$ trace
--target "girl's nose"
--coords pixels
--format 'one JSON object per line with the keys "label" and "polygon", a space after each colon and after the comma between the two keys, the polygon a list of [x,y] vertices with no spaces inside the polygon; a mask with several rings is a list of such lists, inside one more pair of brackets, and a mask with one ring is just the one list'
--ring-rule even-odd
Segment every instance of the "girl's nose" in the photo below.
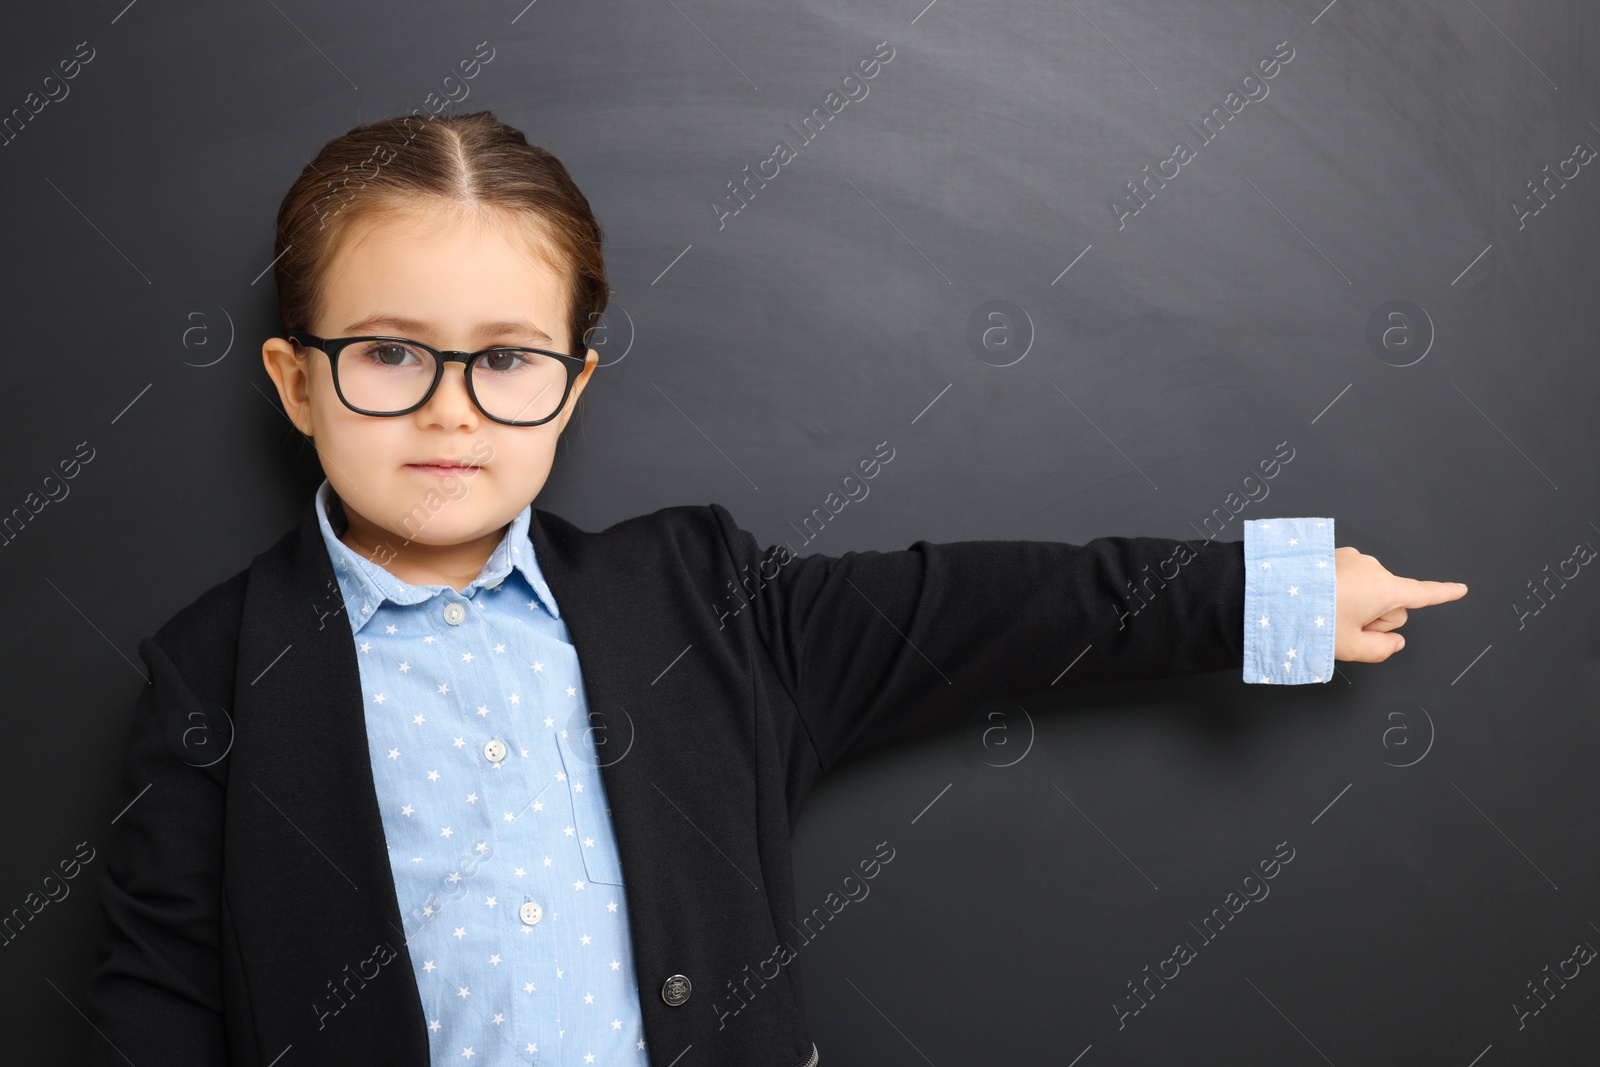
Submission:
{"label": "girl's nose", "polygon": [[452,362],[446,365],[442,376],[433,394],[422,410],[430,412],[437,417],[447,417],[455,421],[477,418],[482,416],[472,399],[466,383],[464,365]]}

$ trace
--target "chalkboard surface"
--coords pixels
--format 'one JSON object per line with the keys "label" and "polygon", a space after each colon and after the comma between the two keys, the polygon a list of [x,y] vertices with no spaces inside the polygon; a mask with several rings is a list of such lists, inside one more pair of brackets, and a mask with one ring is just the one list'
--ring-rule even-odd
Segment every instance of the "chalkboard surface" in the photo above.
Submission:
{"label": "chalkboard surface", "polygon": [[[871,753],[824,779],[794,831],[799,908],[848,899],[802,951],[807,1006],[822,1064],[1574,1064],[1595,1062],[1600,981],[1586,970],[1599,944],[1600,601],[1596,332],[1600,20],[1580,1],[1038,3],[500,2],[205,5],[115,1],[11,10],[0,51],[0,177],[6,198],[7,364],[0,477],[7,726],[0,786],[9,839],[1,883],[6,1060],[76,1063],[95,1036],[79,1010],[100,935],[95,861],[116,816],[116,773],[138,687],[137,641],[279,537],[322,478],[261,368],[260,342],[276,333],[272,217],[289,182],[322,143],[357,124],[418,109],[491,110],[563,159],[604,224],[613,300],[595,337],[604,357],[538,504],[590,530],[667,505],[716,501],[769,543],[823,508],[830,519],[805,550],[830,554],[972,538],[1084,540],[1107,533],[1238,539],[1245,518],[1333,515],[1338,537],[1406,576],[1467,582],[1470,596],[1412,617],[1406,650],[1383,664],[1343,664],[1327,686],[1245,686],[1234,672],[1049,692]],[[895,856],[861,892],[843,881],[885,841]],[[881,447],[895,456],[861,492],[843,478]],[[468,84],[449,76],[483,44],[494,55]]]}

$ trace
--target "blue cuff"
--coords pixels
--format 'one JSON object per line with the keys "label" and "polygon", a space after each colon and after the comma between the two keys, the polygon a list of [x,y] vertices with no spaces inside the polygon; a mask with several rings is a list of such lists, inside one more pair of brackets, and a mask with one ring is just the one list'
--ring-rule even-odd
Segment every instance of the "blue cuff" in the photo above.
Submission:
{"label": "blue cuff", "polygon": [[1246,683],[1301,684],[1332,681],[1335,643],[1336,581],[1334,521],[1330,516],[1246,520],[1244,526],[1245,592],[1242,678]]}

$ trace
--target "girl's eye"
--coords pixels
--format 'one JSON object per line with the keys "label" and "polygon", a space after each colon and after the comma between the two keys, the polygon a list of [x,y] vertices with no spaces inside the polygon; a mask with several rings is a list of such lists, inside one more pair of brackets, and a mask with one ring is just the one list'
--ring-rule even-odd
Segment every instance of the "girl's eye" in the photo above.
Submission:
{"label": "girl's eye", "polygon": [[550,360],[537,352],[506,350],[495,350],[479,359],[479,368],[498,374],[506,374],[518,372]]}
{"label": "girl's eye", "polygon": [[374,342],[362,347],[361,354],[364,360],[376,366],[395,368],[414,366],[420,362],[420,353],[407,346],[393,342]]}

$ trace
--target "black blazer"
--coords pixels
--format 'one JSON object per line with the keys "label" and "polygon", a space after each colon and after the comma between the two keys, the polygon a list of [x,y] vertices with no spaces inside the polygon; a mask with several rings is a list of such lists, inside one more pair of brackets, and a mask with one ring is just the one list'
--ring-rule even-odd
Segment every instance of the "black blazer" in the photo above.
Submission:
{"label": "black blazer", "polygon": [[[535,508],[529,535],[578,653],[592,719],[604,729],[602,772],[620,854],[650,1064],[800,1067],[818,1062],[802,996],[789,831],[818,776],[843,759],[902,733],[959,717],[989,699],[1027,696],[1063,685],[1242,668],[1243,542],[1102,536],[1083,545],[1038,541],[918,542],[901,551],[795,556],[783,545],[764,549],[719,505],[668,507],[592,533]],[[235,576],[212,587],[138,646],[151,678],[134,712],[115,822],[99,878],[107,934],[87,991],[95,1064],[427,1065],[429,1041],[389,865],[369,758],[356,650],[311,502],[297,526]]]}

